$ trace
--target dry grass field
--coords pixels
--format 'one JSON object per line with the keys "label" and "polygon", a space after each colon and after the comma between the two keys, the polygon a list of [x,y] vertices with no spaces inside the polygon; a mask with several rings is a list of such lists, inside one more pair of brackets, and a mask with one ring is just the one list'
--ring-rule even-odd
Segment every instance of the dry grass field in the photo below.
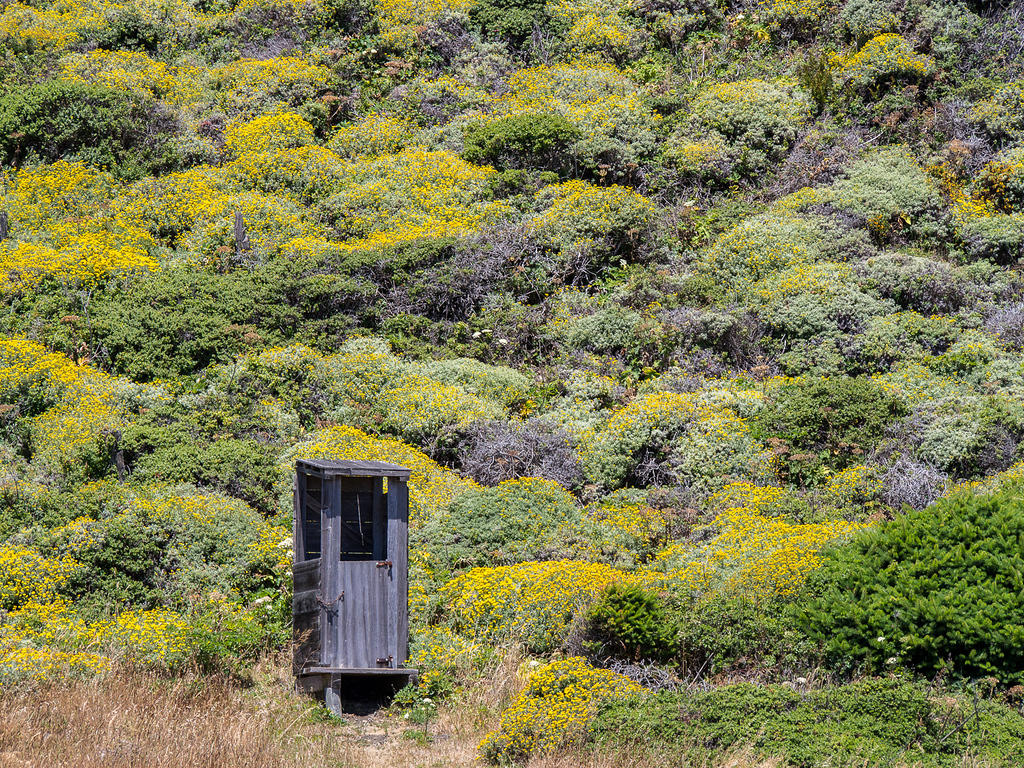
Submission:
{"label": "dry grass field", "polygon": [[[356,768],[449,768],[479,764],[475,748],[483,735],[496,724],[501,708],[519,689],[514,655],[482,684],[462,693],[449,705],[442,707],[424,731],[390,710],[329,720],[323,710],[293,692],[287,668],[280,660],[266,661],[248,681],[194,674],[171,677],[139,669],[123,669],[96,679],[29,685],[0,691],[0,768]],[[605,768],[642,764],[651,768],[678,766],[669,756],[570,752],[533,758],[529,768]],[[781,768],[779,761],[759,761],[742,752],[725,761],[692,768]]]}

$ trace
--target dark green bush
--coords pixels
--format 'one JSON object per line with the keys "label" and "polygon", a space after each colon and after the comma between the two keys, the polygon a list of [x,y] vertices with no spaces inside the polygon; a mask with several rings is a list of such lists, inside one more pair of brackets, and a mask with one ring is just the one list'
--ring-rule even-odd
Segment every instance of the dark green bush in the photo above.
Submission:
{"label": "dark green bush", "polygon": [[470,19],[478,25],[485,39],[493,39],[509,41],[514,47],[519,47],[532,36],[535,27],[544,27],[549,23],[545,0],[483,0],[474,4],[470,12]]}
{"label": "dark green bush", "polygon": [[1016,484],[983,497],[962,493],[868,531],[828,554],[820,570],[810,577],[808,599],[792,609],[797,619],[827,652],[834,665],[882,670],[899,664],[928,676],[944,672],[964,677],[994,676],[1007,685],[1024,683],[1024,503],[1021,499],[1022,484]]}
{"label": "dark green bush", "polygon": [[334,348],[360,319],[373,321],[374,289],[357,278],[306,265],[278,261],[256,269],[219,273],[198,270],[191,266],[171,266],[130,286],[127,291],[114,291],[95,298],[87,341],[98,359],[105,360],[112,370],[141,381],[189,374],[217,362],[225,362],[240,353],[295,338],[324,349]]}
{"label": "dark green bush", "polygon": [[466,131],[463,156],[470,162],[491,164],[498,168],[529,168],[567,173],[571,170],[571,158],[567,150],[580,136],[578,131],[563,115],[551,113],[524,113],[509,116],[472,126]]}
{"label": "dark green bush", "polygon": [[[593,741],[622,747],[656,741],[661,749],[676,749],[683,755],[704,760],[751,744],[761,758],[781,757],[794,768],[817,768],[872,765],[961,766],[968,755],[993,760],[992,765],[1011,767],[1024,758],[1024,717],[1008,707],[988,700],[977,703],[977,717],[970,717],[972,704],[963,700],[930,701],[923,685],[896,679],[874,679],[802,693],[782,685],[761,686],[747,683],[719,687],[700,693],[660,693],[643,699],[606,704],[591,729]],[[948,738],[961,722],[955,738]]]}
{"label": "dark green bush", "polygon": [[824,467],[839,470],[864,460],[864,455],[878,443],[888,425],[905,412],[904,405],[870,378],[841,376],[821,379],[803,379],[782,386],[774,399],[755,419],[755,434],[769,441],[784,463],[784,469],[792,479],[807,484],[815,482]]}
{"label": "dark green bush", "polygon": [[132,425],[125,430],[123,444],[133,480],[140,482],[151,481],[170,483],[187,483],[216,490],[242,500],[268,516],[276,506],[272,486],[277,476],[277,448],[251,439],[219,438],[210,442],[194,437],[184,425],[165,427]]}
{"label": "dark green bush", "polygon": [[785,610],[785,603],[774,600],[754,601],[740,595],[714,594],[697,600],[688,599],[672,607],[670,620],[676,634],[677,662],[685,674],[711,677],[723,672],[770,671],[775,669],[800,667],[813,657],[813,646]]}
{"label": "dark green bush", "polygon": [[142,101],[124,92],[99,86],[53,79],[0,94],[0,163],[15,165],[33,161],[80,160],[108,170],[123,178],[135,178],[175,167],[178,161],[171,143],[174,121],[156,104]]}
{"label": "dark green bush", "polygon": [[176,30],[149,15],[142,13],[138,8],[124,7],[105,18],[103,23],[94,31],[86,33],[88,38],[98,47],[108,50],[137,50],[152,54],[156,52],[162,43],[174,40],[176,36]]}
{"label": "dark green bush", "polygon": [[613,584],[604,591],[597,602],[587,612],[586,646],[588,653],[601,659],[620,658],[633,661],[650,660],[662,662],[670,660],[676,653],[674,633],[663,605],[658,596],[635,585]]}
{"label": "dark green bush", "polygon": [[582,517],[582,509],[572,495],[553,482],[534,478],[509,480],[495,487],[469,490],[459,496],[445,513],[431,520],[417,534],[418,546],[430,554],[431,567],[439,574],[480,566],[506,565],[532,560],[558,559],[566,555]]}
{"label": "dark green bush", "polygon": [[147,525],[146,519],[136,516],[117,516],[105,526],[101,537],[92,540],[75,554],[82,567],[76,570],[65,588],[67,593],[86,614],[100,615],[116,606],[132,606],[148,609],[165,603],[164,591],[171,565],[165,561],[170,538],[169,532],[159,526]]}

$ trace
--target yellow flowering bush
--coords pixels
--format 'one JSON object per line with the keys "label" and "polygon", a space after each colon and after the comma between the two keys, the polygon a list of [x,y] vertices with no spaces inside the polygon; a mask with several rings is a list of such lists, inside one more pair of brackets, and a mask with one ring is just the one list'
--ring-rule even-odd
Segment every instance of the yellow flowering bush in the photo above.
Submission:
{"label": "yellow flowering bush", "polygon": [[325,67],[297,57],[279,57],[264,60],[242,59],[209,69],[210,84],[217,94],[217,100],[223,107],[241,115],[254,117],[266,112],[298,105],[316,96],[325,89],[330,77],[330,71]]}
{"label": "yellow flowering bush", "polygon": [[19,239],[33,242],[49,239],[51,227],[62,220],[70,218],[82,218],[97,214],[103,205],[114,193],[115,181],[111,175],[80,162],[69,162],[61,160],[51,164],[37,165],[3,172],[3,187],[7,190],[3,200],[4,209],[8,214],[12,234]]}
{"label": "yellow flowering bush", "polygon": [[408,148],[396,154],[363,159],[351,166],[350,183],[324,204],[340,236],[350,239],[346,248],[379,248],[401,244],[427,237],[462,236],[474,233],[484,224],[496,222],[509,213],[509,207],[502,202],[484,200],[488,179],[495,173],[492,168],[472,166],[451,152]]}
{"label": "yellow flowering bush", "polygon": [[109,659],[101,654],[85,651],[64,651],[48,647],[40,647],[33,645],[26,639],[0,635],[0,682],[16,681],[25,679],[40,680],[57,679],[69,676],[98,674],[107,671],[110,665]]}
{"label": "yellow flowering bush", "polygon": [[417,449],[395,439],[373,437],[355,427],[337,426],[315,433],[310,439],[299,444],[285,455],[289,465],[296,459],[325,459],[380,460],[401,465],[410,469],[410,524],[415,527],[434,516],[465,490],[476,486],[476,484],[439,465]]}
{"label": "yellow flowering bush", "polygon": [[367,157],[396,154],[412,144],[417,130],[415,124],[404,118],[375,112],[367,115],[355,122],[344,125],[336,131],[327,143],[327,148],[341,156],[350,158]]}
{"label": "yellow flowering bush", "polygon": [[699,170],[704,176],[723,178],[729,170],[747,174],[763,170],[786,153],[795,140],[799,128],[811,118],[810,102],[793,81],[784,79],[771,82],[751,79],[747,80],[714,84],[699,92],[691,104],[689,120],[668,150],[668,156],[684,169]]}
{"label": "yellow flowering bush", "polygon": [[508,764],[524,760],[531,756],[582,741],[599,705],[610,700],[641,695],[645,689],[618,673],[591,667],[583,658],[571,657],[544,665],[531,674],[523,691],[502,716],[497,730],[485,736],[479,747],[482,757],[494,764]]}
{"label": "yellow flowering bush", "polygon": [[546,209],[531,222],[533,228],[562,252],[611,249],[613,253],[630,254],[654,223],[657,209],[651,201],[631,190],[617,185],[598,187],[578,179],[546,187],[538,193],[538,200]]}
{"label": "yellow flowering bush", "polygon": [[57,248],[42,244],[22,241],[18,242],[0,243],[0,291],[25,291],[48,279],[54,279],[66,285],[84,287],[95,286],[108,277],[115,276],[127,277],[133,274],[155,270],[159,263],[149,255],[149,236],[138,230],[116,230],[106,229],[92,232],[86,231],[70,237]]}
{"label": "yellow flowering bush", "polygon": [[441,626],[435,627],[424,627],[415,631],[411,643],[408,666],[427,671],[427,675],[471,669],[488,656],[493,647],[488,644],[475,641]]}
{"label": "yellow flowering bush", "polygon": [[751,438],[748,424],[732,410],[742,401],[733,393],[722,391],[692,393],[672,393],[660,392],[641,395],[611,415],[606,424],[583,441],[580,450],[585,470],[590,478],[608,487],[621,486],[635,469],[637,456],[645,453],[665,464],[667,472],[678,471],[697,483],[726,481],[737,474],[759,476],[770,471],[770,456]]}
{"label": "yellow flowering bush", "polygon": [[990,98],[980,100],[971,107],[970,117],[973,122],[982,126],[988,134],[999,140],[1013,139],[1024,134],[1024,79],[1018,79],[998,86]]}
{"label": "yellow flowering bush", "polygon": [[205,75],[201,69],[195,67],[170,65],[165,62],[152,59],[143,52],[100,49],[86,53],[69,55],[60,60],[62,78],[86,84],[101,84],[111,88],[134,91],[160,99],[179,107],[195,104],[207,96]]}
{"label": "yellow flowering bush", "polygon": [[65,357],[47,351],[42,345],[22,339],[0,337],[0,400],[15,405],[26,419],[25,424],[32,436],[33,460],[53,471],[79,473],[87,470],[79,463],[102,462],[108,451],[110,436],[124,424],[130,391],[126,384],[86,365],[76,365]]}
{"label": "yellow flowering bush", "polygon": [[627,50],[631,38],[636,32],[634,24],[620,12],[628,10],[622,3],[612,0],[603,0],[593,3],[584,3],[577,0],[548,0],[547,10],[551,18],[567,27],[566,42],[574,48],[584,51],[588,50],[605,51],[622,54]]}
{"label": "yellow flowering bush", "polygon": [[816,524],[799,524],[761,515],[749,509],[738,508],[727,510],[714,519],[713,524],[723,530],[710,544],[709,561],[723,575],[724,588],[741,592],[753,597],[795,594],[803,584],[807,576],[821,564],[820,549],[862,528],[862,524],[839,521]]}
{"label": "yellow flowering bush", "polygon": [[305,146],[315,141],[313,127],[304,119],[294,112],[281,111],[257,117],[245,122],[234,123],[225,128],[224,141],[226,150],[235,157],[278,149],[288,149]]}
{"label": "yellow flowering bush", "polygon": [[0,544],[0,609],[11,610],[31,601],[42,602],[53,600],[60,587],[64,585],[79,565],[74,559],[59,557],[47,557],[29,548],[8,544]]}
{"label": "yellow flowering bush", "polygon": [[[343,188],[349,169],[342,159],[329,150],[317,145],[309,145],[296,148],[284,148],[244,154],[224,168],[230,179],[242,187],[254,189],[270,194],[282,194],[303,205],[326,198]],[[285,245],[282,251],[301,242],[301,238],[294,238]]]}
{"label": "yellow flowering bush", "polygon": [[473,638],[514,639],[539,652],[553,649],[563,641],[573,616],[593,602],[608,585],[619,582],[648,582],[656,577],[647,574],[626,572],[606,565],[572,560],[529,562],[507,566],[475,568],[455,578],[442,587],[440,594],[449,616],[460,633]]}
{"label": "yellow flowering bush", "polygon": [[[820,550],[863,528],[865,524],[839,520],[816,523],[797,523],[788,518],[787,509],[795,498],[782,488],[759,486],[746,482],[728,484],[708,499],[708,508],[717,512],[706,528],[712,536],[703,544],[674,543],[658,554],[651,568],[664,574],[669,583],[695,592],[713,590],[742,594],[755,602],[767,598],[792,595],[799,590],[807,578],[821,563]],[[865,485],[857,479],[865,474],[864,468],[850,470],[848,475],[838,477],[834,491],[842,503],[858,503],[858,493],[842,493],[844,487]]]}
{"label": "yellow flowering bush", "polygon": [[887,33],[872,38],[858,51],[848,56],[841,56],[835,61],[839,74],[846,84],[856,87],[868,87],[885,80],[897,77],[922,78],[929,76],[935,71],[935,61],[929,56],[916,53],[906,39],[899,34]]}
{"label": "yellow flowering bush", "polygon": [[447,14],[467,12],[472,4],[469,0],[430,0],[414,2],[410,0],[379,0],[376,4],[378,17],[386,40],[394,44],[408,44],[415,39],[417,29],[437,20]]}

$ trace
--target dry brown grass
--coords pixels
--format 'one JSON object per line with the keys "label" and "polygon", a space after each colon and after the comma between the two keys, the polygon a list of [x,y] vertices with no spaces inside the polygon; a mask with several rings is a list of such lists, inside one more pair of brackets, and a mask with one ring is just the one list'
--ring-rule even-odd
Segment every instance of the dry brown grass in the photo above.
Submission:
{"label": "dry brown grass", "polygon": [[484,730],[493,725],[491,711],[480,707],[472,713],[464,707],[443,711],[430,726],[430,743],[420,744],[408,737],[413,728],[400,718],[381,713],[366,717],[346,717],[341,723],[325,721],[316,708],[291,691],[291,680],[282,664],[261,667],[253,684],[244,685],[227,679],[190,675],[169,678],[145,671],[125,670],[97,679],[0,690],[0,768],[56,768],[274,768],[344,766],[372,768],[465,766],[474,764],[476,745]]}
{"label": "dry brown grass", "polygon": [[[293,692],[288,665],[282,660],[265,661],[246,685],[230,679],[197,675],[164,676],[140,670],[124,669],[102,678],[0,690],[0,768],[347,768],[446,768],[480,765],[475,752],[482,735],[495,726],[501,711],[521,689],[520,655],[509,652],[491,675],[447,704],[428,727],[429,739],[422,739],[422,729],[387,711],[364,717],[348,716],[340,723],[324,720],[323,711]],[[784,760],[758,758],[749,748],[716,759],[658,752],[656,743],[643,748],[595,753],[580,749],[533,758],[526,768],[619,768],[623,766],[650,768],[787,768]],[[986,762],[964,759],[961,768],[987,768]],[[892,768],[910,768],[910,760]]]}

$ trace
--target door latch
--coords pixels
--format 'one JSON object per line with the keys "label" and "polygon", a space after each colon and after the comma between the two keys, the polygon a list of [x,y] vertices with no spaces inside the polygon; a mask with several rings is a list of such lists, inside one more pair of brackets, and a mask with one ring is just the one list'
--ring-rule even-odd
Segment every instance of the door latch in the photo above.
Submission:
{"label": "door latch", "polygon": [[394,656],[390,655],[386,657],[380,657],[376,659],[377,665],[383,665],[392,666],[393,662],[393,657]]}

